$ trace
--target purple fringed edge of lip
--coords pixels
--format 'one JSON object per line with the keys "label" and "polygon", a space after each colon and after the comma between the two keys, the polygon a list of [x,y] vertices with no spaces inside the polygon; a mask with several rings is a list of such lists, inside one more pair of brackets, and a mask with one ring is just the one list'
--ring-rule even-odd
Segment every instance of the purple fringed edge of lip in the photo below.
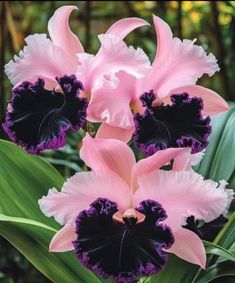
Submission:
{"label": "purple fringed edge of lip", "polygon": [[[160,145],[151,144],[147,145],[143,143],[139,142],[139,135],[138,133],[140,128],[140,124],[145,118],[150,117],[154,115],[153,110],[152,103],[156,97],[152,89],[150,92],[145,92],[140,98],[141,101],[144,107],[146,107],[145,112],[141,115],[142,114],[137,114],[134,116],[135,130],[133,137],[133,140],[136,147],[147,156],[151,156],[158,151],[168,148],[164,144]],[[211,120],[210,117],[203,118],[202,113],[200,111],[199,113],[198,119],[204,119],[206,123],[207,131],[202,137],[203,141],[200,142],[196,139],[192,137],[184,136],[176,140],[178,147],[191,147],[192,154],[197,153],[205,149],[209,142],[208,139],[211,132],[212,128],[210,124]],[[204,107],[202,98],[196,97],[191,97],[186,93],[171,95],[171,100],[173,104],[168,107],[173,107],[177,103],[177,99],[184,99],[184,102],[190,103],[193,102],[197,102],[199,106],[199,110],[201,111]]]}
{"label": "purple fringed edge of lip", "polygon": [[[74,251],[76,256],[81,263],[86,267],[97,274],[101,279],[106,279],[110,278],[119,283],[130,283],[139,278],[143,276],[149,276],[157,273],[163,270],[165,264],[159,268],[158,268],[150,262],[148,262],[144,265],[140,265],[138,269],[134,272],[128,272],[124,274],[121,273],[115,276],[111,275],[107,273],[97,264],[93,264],[89,263],[90,259],[88,253],[80,250],[79,245],[77,240],[73,242],[74,247]],[[93,205],[99,202],[109,202],[109,208],[113,207],[115,211],[118,211],[118,207],[116,203],[104,198],[99,198],[91,204],[89,209],[81,212],[78,216],[76,220],[76,228],[79,227],[81,221],[84,215],[91,215],[96,211]],[[156,215],[160,209],[162,213],[156,221],[156,225],[161,227],[164,231],[169,230],[168,226],[164,224],[160,224],[159,221],[166,220],[167,216],[165,211],[160,204],[154,201],[150,200],[146,200],[141,202],[139,207],[137,209],[138,211],[143,213],[144,209],[144,204],[148,203],[152,203],[157,204],[158,211],[156,211]],[[171,233],[171,239],[169,243],[162,243],[157,249],[162,258],[165,263],[167,262],[167,255],[162,253],[161,250],[170,248],[174,242],[174,238]],[[107,215],[110,214],[108,210],[103,209],[102,212]],[[79,229],[77,228],[76,231],[77,235],[79,235]]]}
{"label": "purple fringed edge of lip", "polygon": [[[67,131],[78,131],[82,127],[83,127],[86,121],[86,110],[88,106],[88,102],[85,98],[81,98],[77,95],[79,95],[80,90],[83,90],[83,86],[81,82],[77,80],[75,75],[68,76],[66,75],[56,79],[61,86],[62,87],[63,80],[71,80],[72,82],[77,84],[77,92],[76,94],[78,99],[84,103],[84,108],[81,112],[81,118],[79,122],[75,127],[70,124],[66,125],[65,127],[61,127],[58,136],[53,138],[48,142],[43,142],[35,146],[31,146],[27,144],[23,141],[18,138],[17,137],[15,132],[10,129],[13,124],[10,117],[10,113],[15,110],[12,104],[15,98],[20,95],[18,93],[21,88],[25,88],[26,86],[30,90],[35,92],[34,87],[40,86],[40,87],[44,86],[44,80],[40,78],[34,83],[29,83],[31,82],[26,81],[16,87],[12,91],[12,97],[9,102],[12,107],[11,112],[7,112],[5,116],[5,123],[1,124],[4,130],[12,141],[26,150],[29,154],[38,154],[44,150],[55,149],[62,147],[66,144],[66,135]],[[66,89],[66,85],[63,85],[63,90],[70,92],[72,88],[67,85],[67,91]]]}

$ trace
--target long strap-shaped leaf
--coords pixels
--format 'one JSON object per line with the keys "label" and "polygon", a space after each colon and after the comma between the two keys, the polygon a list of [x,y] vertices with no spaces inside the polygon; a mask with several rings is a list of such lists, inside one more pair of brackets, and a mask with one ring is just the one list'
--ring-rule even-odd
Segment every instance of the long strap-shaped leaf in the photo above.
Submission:
{"label": "long strap-shaped leaf", "polygon": [[205,177],[217,181],[219,181],[223,179],[229,182],[229,184],[233,189],[235,186],[235,123],[235,103],[230,103],[230,109],[228,112],[221,114],[217,116],[212,119],[212,133],[210,137],[209,145],[206,150],[205,156],[199,166],[196,168],[198,172]]}
{"label": "long strap-shaped leaf", "polygon": [[[234,261],[231,263],[226,263],[224,266],[221,261],[217,263],[218,256],[221,256],[227,260],[227,259],[234,259],[235,256],[229,252],[229,248],[234,244],[235,240],[235,213],[233,213],[230,218],[229,220],[224,227],[220,232],[216,238],[214,242],[215,248],[217,245],[217,248],[221,246],[222,247],[219,252],[218,250],[215,251],[211,253],[214,255],[209,256],[208,261],[208,263],[209,267],[205,270],[199,269],[192,282],[194,283],[211,282],[207,279],[209,278],[213,278],[211,280],[215,278],[220,277],[228,275],[224,273],[223,267],[227,266],[226,264],[229,264],[229,269],[228,267],[230,277],[231,276],[235,276],[235,272],[234,273],[230,274],[231,273],[230,269],[231,265],[235,271],[235,265]],[[232,256],[232,258],[229,258],[229,256]],[[213,244],[210,245],[213,246]],[[215,269],[215,271],[212,270]],[[203,281],[200,280],[205,280]]]}
{"label": "long strap-shaped leaf", "polygon": [[54,187],[61,188],[63,180],[60,174],[50,165],[41,158],[36,156],[31,156],[13,144],[5,141],[0,141],[0,213],[0,234],[4,237],[22,253],[38,269],[53,282],[58,283],[100,283],[101,281],[92,273],[83,267],[76,259],[72,252],[68,253],[48,253],[49,243],[59,226],[55,221],[44,216],[40,210],[38,204],[38,199],[47,194],[49,188]]}
{"label": "long strap-shaped leaf", "polygon": [[212,254],[224,258],[222,259],[227,260],[234,261],[235,263],[235,255],[228,250],[214,243],[209,242],[205,241],[204,240],[204,245],[206,249],[206,253],[208,254]]}
{"label": "long strap-shaped leaf", "polygon": [[[226,261],[211,266],[205,270],[201,271],[200,273],[194,281],[191,282],[194,283],[208,283],[217,278],[223,277],[226,276],[234,276],[235,278],[235,264],[234,262]],[[218,282],[226,282],[225,279],[220,279],[222,280]]]}

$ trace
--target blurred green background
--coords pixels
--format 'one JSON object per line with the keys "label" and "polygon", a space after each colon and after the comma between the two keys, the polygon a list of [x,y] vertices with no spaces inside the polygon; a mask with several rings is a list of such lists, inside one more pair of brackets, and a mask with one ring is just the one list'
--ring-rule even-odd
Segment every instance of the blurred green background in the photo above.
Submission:
{"label": "blurred green background", "polygon": [[[199,83],[216,91],[227,100],[235,100],[235,1],[116,1],[0,1],[0,8],[1,21],[0,30],[0,122],[2,123],[11,87],[10,83],[4,73],[4,65],[24,47],[24,38],[28,35],[34,33],[47,33],[47,22],[57,8],[63,5],[75,5],[79,7],[79,12],[74,11],[71,16],[70,23],[73,31],[77,34],[84,45],[86,52],[94,53],[99,49],[97,34],[105,32],[112,23],[123,17],[141,17],[152,24],[152,13],[162,17],[171,27],[175,36],[191,39],[197,38],[197,43],[203,46],[206,51],[214,53],[222,70],[211,78],[205,76]],[[0,238],[0,283],[40,283],[50,282],[36,271],[27,260],[23,257],[2,238]],[[48,151],[42,155],[51,163],[66,177],[72,175],[75,171],[80,171],[83,164],[77,161],[77,149],[82,136],[79,132],[68,137],[68,145],[64,148],[55,152]],[[154,56],[156,47],[156,40],[154,26],[141,28],[128,35],[126,42],[132,45],[142,47],[152,60]],[[0,127],[0,138],[6,138]]]}

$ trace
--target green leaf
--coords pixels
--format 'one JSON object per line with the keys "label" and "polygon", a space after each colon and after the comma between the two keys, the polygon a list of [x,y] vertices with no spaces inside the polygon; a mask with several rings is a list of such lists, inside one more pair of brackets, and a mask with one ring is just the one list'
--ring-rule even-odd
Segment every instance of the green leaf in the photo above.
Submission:
{"label": "green leaf", "polygon": [[230,187],[235,188],[235,140],[234,136],[235,128],[235,103],[230,103],[230,110],[227,112],[213,117],[212,122],[212,133],[210,137],[210,141],[205,153],[205,155],[202,161],[196,169],[196,171],[205,177],[217,181],[219,181],[223,179],[229,182]]}
{"label": "green leaf", "polygon": [[45,224],[32,220],[24,218],[12,217],[0,214],[0,234],[5,238],[23,254],[34,265],[46,276],[53,282],[60,283],[96,282],[100,282],[92,273],[87,271],[75,258],[72,252],[62,253],[49,253],[48,248],[51,237],[55,234],[56,230]]}
{"label": "green leaf", "polygon": [[59,226],[54,220],[46,217],[40,210],[38,205],[38,201],[43,195],[47,195],[49,188],[54,187],[60,189],[64,181],[63,177],[48,163],[44,161],[41,157],[29,155],[23,150],[12,143],[4,141],[0,141],[0,161],[1,159],[0,168],[0,213],[12,216],[23,217],[35,220],[46,224],[57,229]]}
{"label": "green leaf", "polygon": [[[225,261],[227,262],[222,262],[211,266],[205,270],[201,271],[200,274],[192,283],[208,283],[217,278],[223,277],[226,276],[235,276],[235,263],[230,261]],[[223,282],[227,282],[223,279],[222,278]]]}
{"label": "green leaf", "polygon": [[220,246],[210,242],[204,241],[204,244],[206,251],[207,254],[211,254],[216,255],[222,257],[227,260],[235,261],[235,255],[234,255],[228,250]]}
{"label": "green leaf", "polygon": [[76,259],[72,252],[68,253],[49,253],[48,248],[51,239],[60,226],[52,219],[45,217],[38,207],[38,199],[47,194],[49,188],[54,187],[60,189],[64,181],[63,177],[49,164],[39,157],[29,155],[23,150],[11,143],[4,141],[0,141],[0,158],[1,162],[0,167],[0,234],[10,242],[38,269],[51,280],[56,283],[100,283],[101,281],[92,273],[83,267]]}
{"label": "green leaf", "polygon": [[73,171],[78,172],[82,171],[80,166],[78,165],[77,164],[77,163],[61,159],[52,158],[46,157],[45,159],[50,163],[54,165],[61,165],[69,168],[70,169],[75,170]]}
{"label": "green leaf", "polygon": [[[235,239],[235,232],[234,234],[235,228],[235,211],[230,217],[228,222],[227,222],[214,241],[214,245],[222,247],[225,249],[229,250],[234,245]],[[212,255],[208,257],[207,264],[209,267],[205,270],[199,269],[197,273],[194,278],[193,283],[197,282],[198,279],[202,280],[204,275],[205,282],[207,282],[207,269],[209,274],[213,273],[211,270],[211,266],[215,266],[223,262],[219,262],[218,258],[218,254],[214,255]],[[200,283],[202,282],[201,280]]]}
{"label": "green leaf", "polygon": [[187,283],[191,283],[198,269],[199,268],[195,265],[191,264],[173,255],[169,255],[167,264],[163,271],[158,274],[154,276],[150,277],[152,279],[148,282],[151,283],[173,283],[171,282],[178,283],[183,283],[181,282]]}
{"label": "green leaf", "polygon": [[[235,212],[229,217],[229,221],[227,222],[214,241],[215,244],[221,246],[226,249],[228,250],[231,248],[235,241]],[[211,264],[215,263],[216,258],[214,257],[210,257],[212,258],[209,258]]]}

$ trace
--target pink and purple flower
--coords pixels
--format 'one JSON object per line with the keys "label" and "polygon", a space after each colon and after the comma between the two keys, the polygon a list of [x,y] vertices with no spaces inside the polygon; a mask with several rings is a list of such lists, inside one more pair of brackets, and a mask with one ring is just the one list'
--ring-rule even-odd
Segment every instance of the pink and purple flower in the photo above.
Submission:
{"label": "pink and purple flower", "polygon": [[[186,260],[205,268],[206,262],[206,254],[202,241],[197,234],[185,228],[188,217],[192,216],[197,220],[210,222],[226,212],[231,202],[232,194],[230,190],[225,189],[226,182],[217,183],[210,180],[204,180],[202,176],[192,171],[191,166],[187,159],[190,155],[190,148],[171,148],[159,151],[151,156],[137,162],[131,149],[122,141],[110,139],[93,139],[87,134],[83,141],[83,145],[80,152],[81,157],[85,163],[93,171],[78,173],[68,179],[60,192],[53,188],[39,202],[41,210],[48,216],[54,216],[55,220],[64,226],[53,238],[50,245],[50,252],[62,252],[73,249],[79,261],[103,278],[111,277],[118,282],[131,282],[139,277],[153,274],[162,270],[167,260],[167,253],[173,253]],[[166,171],[160,168],[169,163],[173,159],[173,170]]]}
{"label": "pink and purple flower", "polygon": [[[220,113],[228,110],[228,105],[223,98],[213,91],[207,88],[197,85],[197,80],[205,74],[212,76],[219,68],[216,58],[210,53],[208,56],[201,46],[195,44],[195,40],[181,40],[173,36],[169,26],[163,20],[156,16],[152,16],[157,36],[157,45],[156,56],[152,63],[152,67],[150,71],[144,78],[138,79],[122,71],[117,74],[119,83],[115,89],[112,89],[104,87],[96,91],[93,95],[87,111],[88,115],[88,119],[102,123],[96,137],[105,138],[117,138],[127,142],[131,139],[134,132],[137,146],[137,147],[148,153],[153,152],[161,148],[173,146],[192,146],[192,152],[196,152],[205,148],[207,141],[207,137],[210,131],[208,126],[205,134],[199,134],[196,130],[192,136],[191,129],[195,124],[189,125],[188,116],[185,112],[181,114],[180,123],[174,124],[175,115],[171,116],[172,109],[176,109],[178,104],[172,101],[172,95],[188,95],[188,101],[192,98],[192,101],[198,100],[198,105],[196,107],[203,117]],[[168,123],[163,123],[164,130],[159,132],[159,122],[150,128],[143,122],[148,119],[154,120],[156,118],[145,113],[140,98],[144,93],[149,93],[153,92],[155,99],[152,104],[148,107],[165,105],[162,108],[168,117],[166,122],[169,122],[170,129],[168,129]],[[154,131],[157,135],[159,140],[154,140],[150,137],[144,142],[138,140],[140,130],[142,132]],[[167,139],[171,138],[171,141],[166,141],[166,132],[171,130],[173,126],[178,135],[171,133]],[[136,113],[138,119],[132,119]],[[209,124],[209,118],[206,118],[207,124]],[[163,138],[163,142],[158,142]],[[147,142],[148,146],[144,146]]]}
{"label": "pink and purple flower", "polygon": [[[145,76],[150,70],[150,63],[148,57],[140,48],[136,49],[129,47],[124,43],[123,38],[131,31],[136,28],[147,24],[145,21],[137,18],[122,20],[113,25],[106,33],[98,36],[101,46],[96,55],[92,55],[84,52],[81,42],[71,31],[69,27],[68,21],[70,13],[77,8],[74,6],[63,6],[56,11],[48,23],[48,30],[51,39],[47,38],[46,34],[36,34],[28,36],[25,40],[27,44],[20,53],[18,58],[16,55],[5,67],[5,71],[14,86],[11,99],[6,116],[6,121],[4,125],[4,129],[12,140],[26,149],[29,153],[38,153],[45,149],[57,148],[64,145],[65,141],[65,132],[69,130],[79,129],[85,121],[86,113],[87,103],[76,108],[71,109],[66,103],[63,108],[63,118],[57,119],[60,114],[62,103],[66,102],[67,92],[63,90],[57,78],[72,78],[68,84],[73,84],[72,80],[76,79],[80,87],[80,92],[78,100],[85,100],[89,101],[94,92],[104,86],[112,88],[117,85],[118,79],[115,74],[123,70],[128,74],[138,78]],[[121,37],[115,34],[120,32],[120,25],[126,26],[121,33]],[[28,130],[29,123],[33,127],[32,132]],[[76,121],[76,125],[71,125],[71,120]],[[64,123],[65,117],[70,118]],[[43,85],[43,90],[37,85]],[[54,119],[55,114],[58,116]]]}

